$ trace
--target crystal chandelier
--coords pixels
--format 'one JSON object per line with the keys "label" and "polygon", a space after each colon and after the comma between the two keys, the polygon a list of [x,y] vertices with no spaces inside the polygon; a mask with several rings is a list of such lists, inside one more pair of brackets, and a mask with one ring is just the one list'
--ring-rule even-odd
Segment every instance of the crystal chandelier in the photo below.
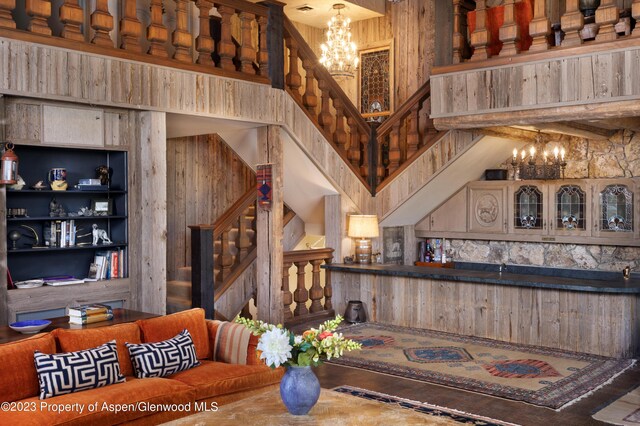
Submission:
{"label": "crystal chandelier", "polygon": [[355,43],[351,42],[350,24],[351,20],[340,14],[340,10],[346,7],[344,4],[334,4],[332,8],[338,11],[337,15],[331,18],[328,24],[328,29],[326,33],[327,39],[326,43],[321,45],[322,55],[319,62],[326,68],[333,77],[340,77],[353,78],[358,65],[358,57]]}

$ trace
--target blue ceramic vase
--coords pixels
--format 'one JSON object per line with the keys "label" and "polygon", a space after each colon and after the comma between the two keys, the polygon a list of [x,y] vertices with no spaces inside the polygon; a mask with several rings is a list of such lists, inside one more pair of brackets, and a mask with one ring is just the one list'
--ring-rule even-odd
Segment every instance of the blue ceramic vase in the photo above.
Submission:
{"label": "blue ceramic vase", "polygon": [[317,402],[320,394],[320,384],[310,366],[288,366],[280,384],[280,391],[281,397],[289,413],[296,415],[306,415]]}

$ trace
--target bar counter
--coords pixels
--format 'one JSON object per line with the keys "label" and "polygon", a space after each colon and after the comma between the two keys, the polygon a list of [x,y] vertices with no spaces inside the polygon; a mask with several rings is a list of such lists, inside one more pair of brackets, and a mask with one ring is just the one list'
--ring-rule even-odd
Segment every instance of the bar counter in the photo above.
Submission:
{"label": "bar counter", "polygon": [[330,273],[332,289],[332,304],[337,313],[344,313],[349,300],[362,301],[369,321],[408,327],[421,328],[511,342],[614,357],[635,357],[640,355],[640,276],[635,272],[625,279],[622,272],[587,271],[506,265],[506,271],[499,272],[500,265],[492,265],[456,263],[455,269],[418,266],[334,264],[322,266]]}

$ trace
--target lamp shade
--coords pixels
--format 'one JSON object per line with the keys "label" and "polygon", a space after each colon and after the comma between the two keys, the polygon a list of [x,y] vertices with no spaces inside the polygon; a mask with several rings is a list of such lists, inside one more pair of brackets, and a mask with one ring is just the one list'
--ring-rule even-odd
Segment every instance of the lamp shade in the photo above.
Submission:
{"label": "lamp shade", "polygon": [[370,238],[379,236],[378,220],[376,215],[350,215],[348,231],[348,236],[354,238]]}

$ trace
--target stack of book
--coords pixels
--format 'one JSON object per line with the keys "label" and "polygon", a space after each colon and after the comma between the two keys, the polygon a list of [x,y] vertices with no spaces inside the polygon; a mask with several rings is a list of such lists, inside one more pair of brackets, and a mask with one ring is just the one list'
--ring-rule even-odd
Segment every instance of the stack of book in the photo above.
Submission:
{"label": "stack of book", "polygon": [[68,312],[70,324],[77,324],[84,325],[113,319],[113,310],[109,305],[99,304],[92,304],[90,305],[83,305],[70,307]]}

